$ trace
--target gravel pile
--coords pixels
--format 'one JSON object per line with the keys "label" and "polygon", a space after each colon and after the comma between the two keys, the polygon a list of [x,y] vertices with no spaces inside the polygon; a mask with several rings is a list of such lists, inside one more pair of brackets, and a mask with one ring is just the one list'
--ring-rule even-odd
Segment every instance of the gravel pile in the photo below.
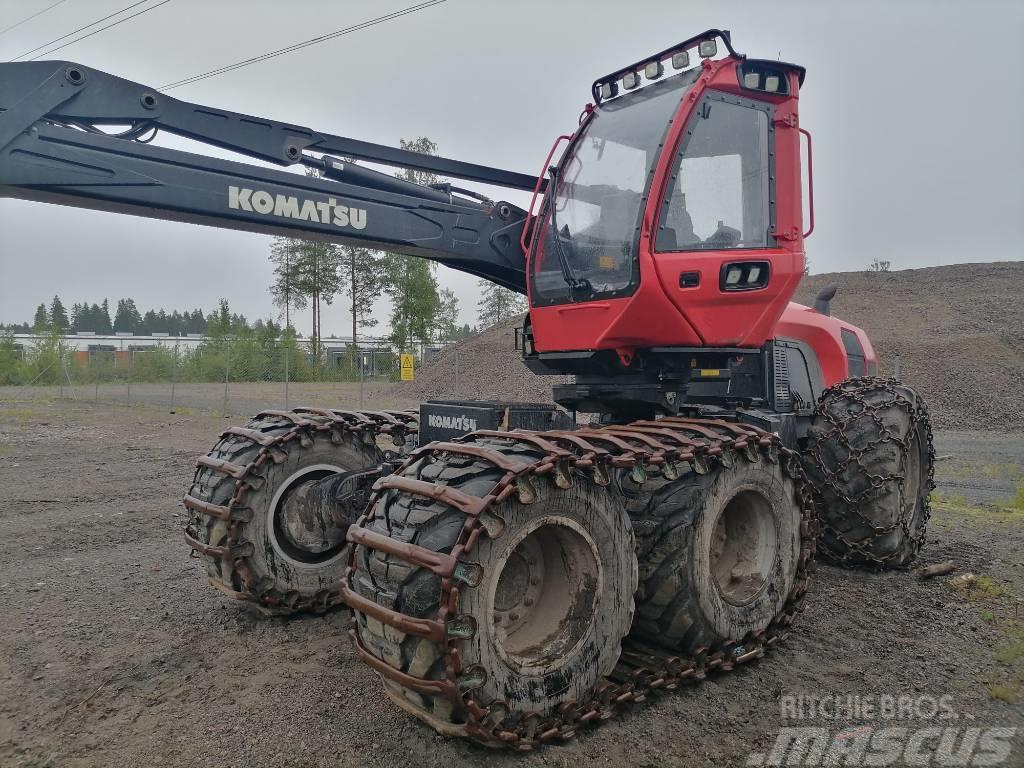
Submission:
{"label": "gravel pile", "polygon": [[[983,264],[967,264],[883,273],[852,272],[815,275],[804,279],[794,300],[810,305],[821,288],[834,283],[839,290],[832,304],[835,315],[865,329],[879,354],[881,374],[894,375],[898,361],[900,377],[924,393],[937,427],[1024,431],[1024,297],[1019,287],[1024,284],[1024,261]],[[548,402],[552,385],[568,379],[533,375],[521,362],[513,344],[516,322],[489,330],[448,349],[417,371],[414,385],[400,388],[402,398],[488,398]]]}

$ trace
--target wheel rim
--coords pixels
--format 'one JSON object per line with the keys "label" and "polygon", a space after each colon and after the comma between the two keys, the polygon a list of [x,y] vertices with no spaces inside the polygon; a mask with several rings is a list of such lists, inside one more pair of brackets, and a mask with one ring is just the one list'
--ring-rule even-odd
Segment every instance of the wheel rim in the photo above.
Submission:
{"label": "wheel rim", "polygon": [[907,455],[905,469],[905,479],[903,485],[903,507],[905,520],[911,520],[914,516],[918,503],[918,498],[921,486],[922,446],[920,428],[913,431]]}
{"label": "wheel rim", "polygon": [[306,519],[290,511],[287,504],[288,498],[306,482],[320,480],[330,475],[345,472],[342,467],[326,464],[318,464],[300,469],[288,477],[279,485],[268,508],[268,538],[272,548],[278,556],[296,566],[316,565],[320,566],[340,556],[345,546],[346,525],[339,521],[320,518]]}
{"label": "wheel rim", "polygon": [[744,490],[734,496],[719,515],[712,534],[710,564],[712,577],[720,594],[725,601],[736,606],[748,605],[754,601],[769,582],[778,554],[778,536],[770,501],[758,491]]}
{"label": "wheel rim", "polygon": [[573,520],[549,517],[536,520],[513,541],[511,550],[497,561],[490,601],[491,636],[499,656],[512,668],[525,673],[546,673],[565,665],[590,633],[596,619],[596,609],[603,582],[603,573],[596,544],[586,531]]}

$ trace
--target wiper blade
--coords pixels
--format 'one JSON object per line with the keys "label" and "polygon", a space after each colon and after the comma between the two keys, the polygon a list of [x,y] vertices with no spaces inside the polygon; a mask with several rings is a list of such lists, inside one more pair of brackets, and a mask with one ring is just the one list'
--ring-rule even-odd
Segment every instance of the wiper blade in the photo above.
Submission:
{"label": "wiper blade", "polygon": [[[577,291],[590,293],[592,289],[590,282],[584,278],[577,278],[569,262],[558,226],[556,217],[558,172],[555,166],[549,167],[551,198],[551,217],[552,237],[561,272],[564,280],[570,288],[570,293],[574,298]],[[567,227],[566,235],[571,238]]]}

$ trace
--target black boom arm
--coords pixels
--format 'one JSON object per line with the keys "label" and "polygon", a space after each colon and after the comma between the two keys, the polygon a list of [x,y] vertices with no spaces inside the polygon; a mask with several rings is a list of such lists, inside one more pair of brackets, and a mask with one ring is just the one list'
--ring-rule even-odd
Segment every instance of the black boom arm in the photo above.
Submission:
{"label": "black boom arm", "polygon": [[[525,257],[519,242],[527,213],[518,207],[444,185],[422,186],[335,157],[352,158],[516,189],[533,190],[537,177],[312,131],[308,128],[179,101],[139,84],[69,62],[0,63],[0,196],[17,198],[379,249],[427,258],[525,294]],[[281,166],[306,166],[320,171],[316,177],[155,146],[147,143],[160,130]],[[119,134],[101,130],[101,126],[123,126]]]}

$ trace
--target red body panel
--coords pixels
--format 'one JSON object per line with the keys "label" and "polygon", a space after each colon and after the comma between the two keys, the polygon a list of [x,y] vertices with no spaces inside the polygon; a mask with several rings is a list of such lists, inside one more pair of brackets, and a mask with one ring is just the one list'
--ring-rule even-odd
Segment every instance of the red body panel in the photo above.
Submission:
{"label": "red body panel", "polygon": [[860,329],[834,317],[822,315],[811,308],[795,303],[789,303],[777,325],[775,335],[807,342],[816,353],[822,372],[825,386],[830,386],[849,378],[849,362],[840,332],[845,329],[856,334],[864,350],[865,359],[868,364],[876,367],[878,362],[877,356],[866,334]]}

